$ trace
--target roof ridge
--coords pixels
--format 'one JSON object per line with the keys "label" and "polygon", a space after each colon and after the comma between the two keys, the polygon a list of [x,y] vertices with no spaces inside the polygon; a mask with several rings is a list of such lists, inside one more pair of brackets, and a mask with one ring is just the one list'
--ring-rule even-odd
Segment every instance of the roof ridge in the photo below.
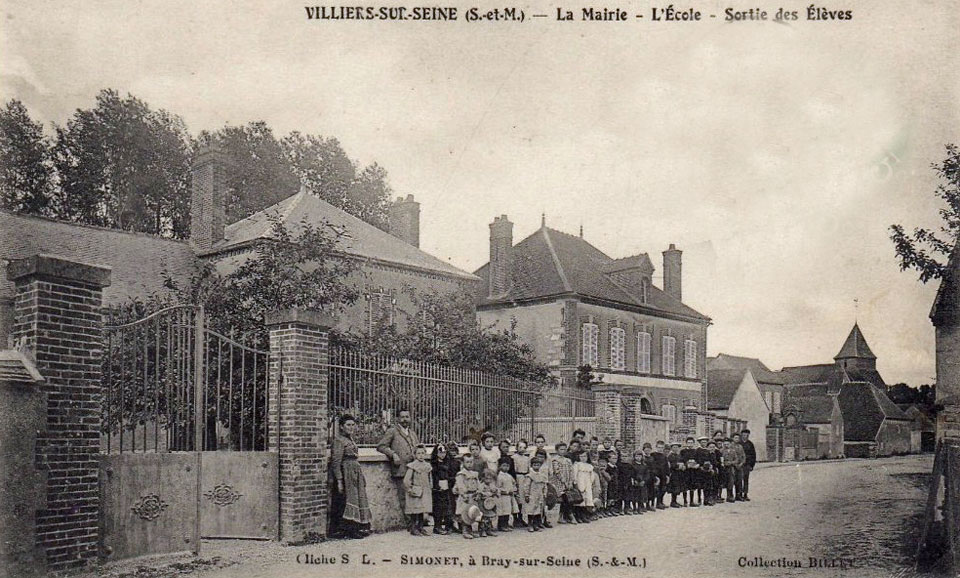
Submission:
{"label": "roof ridge", "polygon": [[563,285],[565,291],[572,292],[571,286],[565,273],[561,262],[548,232],[549,228],[545,226],[541,228],[546,243],[559,276]]}

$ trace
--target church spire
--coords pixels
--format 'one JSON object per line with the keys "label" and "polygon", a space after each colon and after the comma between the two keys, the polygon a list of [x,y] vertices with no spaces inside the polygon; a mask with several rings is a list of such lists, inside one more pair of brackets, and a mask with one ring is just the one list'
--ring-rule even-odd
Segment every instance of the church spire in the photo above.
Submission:
{"label": "church spire", "polygon": [[856,321],[854,326],[840,350],[834,358],[837,364],[844,369],[863,369],[872,370],[876,368],[876,357],[871,350]]}

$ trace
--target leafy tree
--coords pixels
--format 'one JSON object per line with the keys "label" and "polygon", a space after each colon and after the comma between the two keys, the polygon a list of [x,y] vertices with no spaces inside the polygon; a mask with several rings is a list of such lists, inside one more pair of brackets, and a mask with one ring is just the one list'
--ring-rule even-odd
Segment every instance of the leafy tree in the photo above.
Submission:
{"label": "leafy tree", "polygon": [[342,334],[336,336],[336,342],[345,346],[358,348],[367,353],[430,363],[470,370],[483,371],[524,381],[529,386],[544,387],[552,381],[549,368],[535,359],[533,350],[521,341],[513,326],[496,332],[492,326],[484,327],[477,323],[473,295],[465,290],[446,292],[435,290],[417,291],[409,287],[406,292],[413,302],[412,314],[402,324],[382,325],[366,335]]}
{"label": "leafy tree", "polygon": [[888,396],[894,403],[901,404],[915,404],[932,406],[935,401],[935,386],[925,384],[918,387],[912,387],[904,383],[899,383],[894,385],[888,386],[887,391]]}
{"label": "leafy tree", "polygon": [[227,191],[225,195],[227,223],[232,223],[270,206],[298,192],[300,185],[299,177],[293,170],[280,143],[274,135],[272,130],[263,120],[240,126],[227,126],[212,133],[203,131],[197,139],[201,146],[217,145],[223,152],[229,165],[227,173]]}
{"label": "leafy tree", "polygon": [[941,162],[930,165],[942,182],[937,185],[936,193],[947,205],[939,210],[943,223],[938,231],[916,227],[911,235],[906,233],[902,225],[897,224],[890,226],[890,236],[899,259],[901,270],[913,269],[918,272],[920,281],[924,283],[941,277],[948,259],[960,233],[960,150],[955,144],[947,144],[946,149],[946,158]]}
{"label": "leafy tree", "polygon": [[0,208],[21,213],[44,215],[51,215],[52,173],[48,144],[43,134],[42,124],[33,121],[21,101],[13,99],[0,112]]}
{"label": "leafy tree", "polygon": [[392,190],[387,182],[387,172],[375,163],[358,171],[356,163],[349,158],[336,139],[293,132],[283,140],[282,145],[293,170],[297,174],[307,190],[333,205],[383,230],[388,230],[388,206]]}
{"label": "leafy tree", "polygon": [[61,183],[56,195],[57,217],[78,222],[181,238],[188,235],[190,200],[189,169],[192,141],[181,118],[163,110],[153,110],[143,101],[131,95],[123,98],[114,90],[103,90],[97,95],[94,109],[78,109],[64,127],[57,127],[52,159]]}

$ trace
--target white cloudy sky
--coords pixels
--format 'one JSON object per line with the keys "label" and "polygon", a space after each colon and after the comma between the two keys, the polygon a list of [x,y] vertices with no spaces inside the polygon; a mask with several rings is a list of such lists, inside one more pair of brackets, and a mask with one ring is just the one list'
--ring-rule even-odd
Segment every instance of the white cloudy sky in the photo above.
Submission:
{"label": "white cloudy sky", "polygon": [[[0,99],[20,98],[38,120],[62,124],[77,107],[89,107],[100,88],[115,88],[182,115],[192,132],[263,119],[281,135],[293,129],[338,137],[352,157],[386,166],[397,193],[413,193],[422,204],[422,248],[470,271],[486,262],[488,222],[503,212],[515,222],[516,241],[537,229],[544,211],[550,226],[574,233],[582,223],[587,239],[615,258],[647,250],[659,266],[659,254],[671,241],[684,250],[684,300],[713,318],[709,351],[757,356],[773,367],[831,361],[854,321],[853,299],[860,300],[859,319],[888,382],[930,383],[933,377],[933,332],[927,317],[935,289],[898,270],[886,229],[891,223],[936,224],[932,162],[942,159],[944,143],[960,141],[960,18],[949,0],[917,2],[908,11],[901,3],[843,2],[855,11],[852,23],[745,23],[651,24],[645,2],[620,5],[646,14],[646,21],[620,24],[532,22],[520,24],[308,22],[301,3],[130,1],[6,2],[0,7]],[[890,152],[898,159],[889,176],[877,164]],[[554,11],[555,3],[519,4],[529,11]],[[720,13],[728,5],[705,0],[700,9]],[[810,3],[785,0],[781,4],[803,12]]]}

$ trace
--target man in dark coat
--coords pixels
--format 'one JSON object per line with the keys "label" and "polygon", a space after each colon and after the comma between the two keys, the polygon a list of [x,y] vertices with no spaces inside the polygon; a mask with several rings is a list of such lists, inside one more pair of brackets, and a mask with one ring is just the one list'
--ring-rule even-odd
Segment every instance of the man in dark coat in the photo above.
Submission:
{"label": "man in dark coat", "polygon": [[410,411],[406,409],[400,409],[397,413],[397,422],[388,428],[375,449],[389,458],[391,465],[391,476],[397,486],[399,506],[402,512],[405,502],[406,490],[403,484],[403,479],[406,472],[406,467],[414,458],[414,451],[419,444],[418,436],[410,429],[411,421]]}
{"label": "man in dark coat", "polygon": [[743,501],[750,501],[748,496],[749,488],[749,481],[750,473],[756,464],[756,450],[753,442],[749,440],[750,433],[750,429],[745,429],[740,432],[741,444],[743,448],[746,459],[742,469],[743,475],[743,488],[742,493]]}

